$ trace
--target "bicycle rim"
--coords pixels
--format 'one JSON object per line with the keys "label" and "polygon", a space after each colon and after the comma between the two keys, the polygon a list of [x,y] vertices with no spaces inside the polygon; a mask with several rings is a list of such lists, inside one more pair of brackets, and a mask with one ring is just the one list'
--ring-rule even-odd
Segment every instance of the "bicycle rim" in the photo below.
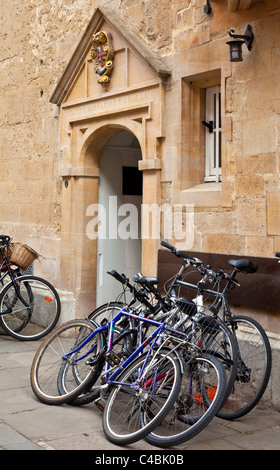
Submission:
{"label": "bicycle rim", "polygon": [[268,338],[262,327],[253,319],[243,316],[236,316],[229,320],[228,324],[236,338],[238,342],[238,363],[237,374],[233,389],[226,402],[220,412],[220,417],[231,420],[236,419],[245,415],[255,407],[262,397],[266,389],[269,380],[271,368],[271,350]]}
{"label": "bicycle rim", "polygon": [[46,281],[38,277],[24,276],[17,279],[20,298],[17,294],[15,286],[12,282],[6,285],[1,294],[0,301],[0,324],[7,333],[13,337],[20,340],[37,340],[48,334],[56,325],[60,315],[61,306],[59,297],[53,286]]}
{"label": "bicycle rim", "polygon": [[[98,378],[99,369],[95,360],[97,358],[102,346],[102,338],[98,333],[86,344],[82,347],[83,343],[96,329],[93,324],[85,320],[73,320],[62,325],[49,335],[39,348],[33,360],[31,371],[31,385],[34,393],[40,401],[49,404],[57,404],[68,403],[78,397],[89,384],[92,386],[92,380]],[[75,352],[78,346],[81,346],[79,350]]]}

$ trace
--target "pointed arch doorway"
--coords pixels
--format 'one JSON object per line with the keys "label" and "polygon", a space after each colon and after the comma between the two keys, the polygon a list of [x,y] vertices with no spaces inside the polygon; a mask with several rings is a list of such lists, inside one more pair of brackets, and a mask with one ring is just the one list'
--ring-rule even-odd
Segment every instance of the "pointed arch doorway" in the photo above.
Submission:
{"label": "pointed arch doorway", "polygon": [[138,168],[138,162],[142,157],[139,141],[132,133],[126,130],[122,130],[115,135],[107,142],[102,151],[99,163],[99,186],[98,193],[99,215],[99,233],[97,241],[97,268],[96,301],[97,306],[114,299],[121,293],[121,285],[106,272],[114,269],[120,273],[124,273],[131,279],[133,275],[141,270],[141,257],[142,253],[141,232],[142,175]]}

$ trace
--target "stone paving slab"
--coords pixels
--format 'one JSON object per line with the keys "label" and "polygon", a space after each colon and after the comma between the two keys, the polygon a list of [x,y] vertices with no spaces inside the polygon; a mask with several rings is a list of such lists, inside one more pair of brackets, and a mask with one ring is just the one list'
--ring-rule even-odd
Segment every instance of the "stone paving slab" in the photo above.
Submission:
{"label": "stone paving slab", "polygon": [[[143,440],[125,447],[116,446],[107,441],[102,431],[102,415],[99,409],[92,403],[83,407],[74,407],[69,405],[55,406],[48,406],[37,400],[30,387],[30,370],[32,361],[39,344],[35,342],[19,342],[10,338],[0,336],[0,449],[13,450],[90,450],[110,452],[118,451],[161,452],[158,448],[152,446]],[[259,406],[244,417],[232,422],[216,418],[196,437],[172,449],[172,451],[183,452],[190,450],[280,450],[280,412],[264,406]]]}

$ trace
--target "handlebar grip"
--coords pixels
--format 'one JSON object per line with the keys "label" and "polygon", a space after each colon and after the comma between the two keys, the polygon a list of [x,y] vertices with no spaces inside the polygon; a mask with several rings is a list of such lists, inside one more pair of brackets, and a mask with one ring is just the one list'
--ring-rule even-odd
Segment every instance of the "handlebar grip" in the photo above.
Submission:
{"label": "handlebar grip", "polygon": [[119,274],[116,270],[112,270],[111,272],[108,271],[107,273],[111,275],[117,280],[121,283],[124,284],[126,283],[126,278],[125,278]]}
{"label": "handlebar grip", "polygon": [[164,247],[169,249],[175,252],[177,251],[176,248],[165,241],[161,241],[161,245],[164,246]]}
{"label": "handlebar grip", "polygon": [[180,257],[185,259],[189,259],[193,261],[195,261],[195,258],[190,255],[186,252],[178,250],[173,246],[165,241],[163,241],[162,240],[161,245],[169,249],[178,257]]}
{"label": "handlebar grip", "polygon": [[176,256],[183,258],[193,260],[191,261],[196,261],[194,257],[193,257],[187,253],[186,252],[177,250],[176,252]]}

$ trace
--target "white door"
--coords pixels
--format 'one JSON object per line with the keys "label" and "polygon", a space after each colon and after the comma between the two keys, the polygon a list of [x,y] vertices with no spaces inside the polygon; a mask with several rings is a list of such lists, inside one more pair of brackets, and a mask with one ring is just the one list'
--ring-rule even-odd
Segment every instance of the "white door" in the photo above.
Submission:
{"label": "white door", "polygon": [[141,150],[137,139],[129,131],[122,131],[108,141],[104,148],[100,160],[99,199],[100,221],[97,249],[97,306],[116,299],[122,291],[121,284],[106,273],[114,269],[132,279],[133,274],[141,271],[141,217],[142,187],[140,179],[141,175],[138,169],[138,161],[141,157]]}

